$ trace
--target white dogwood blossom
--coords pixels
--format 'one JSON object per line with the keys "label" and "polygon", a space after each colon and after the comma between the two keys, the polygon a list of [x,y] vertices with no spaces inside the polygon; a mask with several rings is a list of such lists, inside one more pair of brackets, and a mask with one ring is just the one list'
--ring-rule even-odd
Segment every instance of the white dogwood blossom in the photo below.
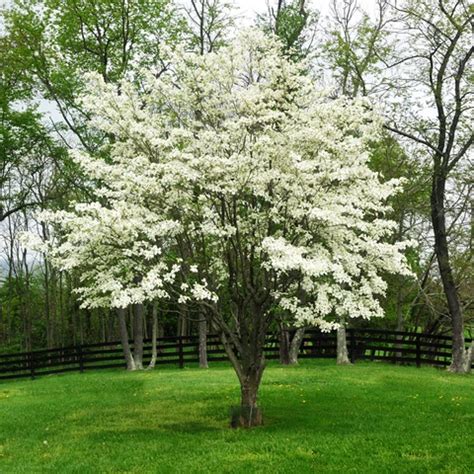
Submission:
{"label": "white dogwood blossom", "polygon": [[[317,88],[302,64],[295,64],[283,55],[278,41],[251,29],[229,46],[203,56],[182,51],[175,53],[168,71],[157,78],[149,76],[140,92],[132,84],[122,83],[119,90],[95,76],[90,78],[90,92],[83,100],[83,107],[91,115],[92,125],[114,139],[106,146],[107,160],[76,150],[72,156],[90,179],[99,183],[96,203],[76,204],[70,212],[48,212],[41,217],[57,226],[59,238],[51,250],[55,262],[63,269],[83,268],[80,293],[87,306],[121,306],[158,297],[170,297],[167,287],[171,286],[178,302],[203,301],[217,313],[269,318],[277,306],[291,314],[300,324],[317,324],[329,331],[340,316],[369,318],[383,315],[379,300],[385,291],[384,273],[410,273],[402,252],[407,243],[388,243],[395,225],[384,217],[389,209],[385,201],[401,186],[397,180],[385,182],[369,168],[368,142],[378,139],[382,123],[365,99],[335,98]],[[178,274],[182,284],[173,284]]]}
{"label": "white dogwood blossom", "polygon": [[98,203],[76,204],[71,211],[44,211],[38,217],[42,220],[51,224],[59,230],[54,241],[39,242],[29,238],[30,246],[40,251],[47,252],[52,263],[60,270],[80,270],[78,293],[85,307],[126,307],[132,304],[167,297],[166,282],[172,282],[176,273],[179,269],[179,265],[165,258],[163,254],[168,251],[169,242],[179,229],[177,222],[160,219],[142,207],[121,201],[112,201],[113,209]]}

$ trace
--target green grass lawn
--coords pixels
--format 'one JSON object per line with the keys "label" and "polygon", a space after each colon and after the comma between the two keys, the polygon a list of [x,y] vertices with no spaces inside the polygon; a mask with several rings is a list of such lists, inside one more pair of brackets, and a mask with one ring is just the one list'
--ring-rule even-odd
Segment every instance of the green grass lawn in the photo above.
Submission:
{"label": "green grass lawn", "polygon": [[265,426],[249,430],[228,428],[230,406],[239,403],[238,383],[232,369],[223,364],[214,365],[210,370],[160,368],[152,372],[128,373],[119,370],[44,377],[36,380],[13,381],[0,383],[0,473],[34,472],[75,473],[104,472],[159,473],[178,472],[266,472],[271,473],[344,472],[379,473],[424,472],[474,473],[474,376],[458,376],[432,368],[399,367],[380,363],[359,363],[350,367],[336,367],[333,361],[304,361],[297,367],[282,367],[271,363],[264,375],[260,398],[265,417]]}

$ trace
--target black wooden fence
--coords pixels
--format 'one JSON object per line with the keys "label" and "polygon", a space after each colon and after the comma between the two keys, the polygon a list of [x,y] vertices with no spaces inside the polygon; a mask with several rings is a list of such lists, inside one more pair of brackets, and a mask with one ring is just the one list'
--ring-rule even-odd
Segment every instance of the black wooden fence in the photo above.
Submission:
{"label": "black wooden fence", "polygon": [[[451,355],[451,338],[447,336],[373,329],[348,329],[348,347],[350,359],[353,363],[359,360],[382,360],[416,365],[427,364],[438,366],[449,366]],[[126,367],[120,342],[103,342],[66,347],[0,355],[0,379],[10,379],[60,373]],[[177,365],[182,368],[186,364],[198,362],[198,335],[187,337],[164,337],[158,339],[158,353],[157,364]],[[314,328],[306,332],[300,351],[299,358],[334,358],[336,354],[336,333],[322,333]],[[208,335],[207,348],[209,362],[228,360],[218,335]],[[279,342],[276,334],[268,334],[265,351],[267,359],[277,359],[279,355]],[[146,340],[144,347],[144,359],[151,358],[151,340]]]}

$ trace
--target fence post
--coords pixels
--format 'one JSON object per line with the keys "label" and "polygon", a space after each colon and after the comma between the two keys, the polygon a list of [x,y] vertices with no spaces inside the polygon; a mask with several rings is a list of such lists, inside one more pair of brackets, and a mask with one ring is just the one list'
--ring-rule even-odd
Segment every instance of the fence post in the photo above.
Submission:
{"label": "fence post", "polygon": [[31,379],[35,379],[35,366],[34,353],[32,352],[29,353],[30,363],[30,367]]}
{"label": "fence post", "polygon": [[420,340],[420,336],[418,332],[415,337],[416,337],[416,365],[418,369],[421,365],[421,361]]}
{"label": "fence post", "polygon": [[349,328],[350,338],[350,355],[351,363],[354,364],[356,360],[356,346],[355,333],[355,329],[353,328]]}
{"label": "fence post", "polygon": [[84,372],[84,366],[83,351],[82,346],[80,343],[76,348],[77,356],[79,364],[79,368],[81,374],[82,373]]}
{"label": "fence post", "polygon": [[178,344],[179,362],[179,368],[184,368],[184,363],[183,344],[183,336],[178,336]]}

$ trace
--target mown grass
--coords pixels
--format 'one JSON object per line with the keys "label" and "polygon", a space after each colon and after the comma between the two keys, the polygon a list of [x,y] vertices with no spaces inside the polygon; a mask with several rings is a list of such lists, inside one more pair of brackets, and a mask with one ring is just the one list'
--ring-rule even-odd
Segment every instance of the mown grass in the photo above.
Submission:
{"label": "mown grass", "polygon": [[152,372],[128,373],[118,370],[45,377],[33,380],[0,383],[0,470],[1,474],[43,472],[63,473],[126,472],[132,473],[257,472],[274,473],[343,472],[378,473],[427,472],[472,473],[474,469],[474,377],[455,375],[428,367],[419,369],[378,363],[359,363],[350,367],[336,367],[333,361],[304,361],[297,367],[282,367],[272,363],[265,373],[260,398],[265,413],[265,426],[249,430],[233,430],[229,428],[229,407],[238,403],[238,386],[233,370],[224,364],[214,365],[210,370],[161,368]]}

